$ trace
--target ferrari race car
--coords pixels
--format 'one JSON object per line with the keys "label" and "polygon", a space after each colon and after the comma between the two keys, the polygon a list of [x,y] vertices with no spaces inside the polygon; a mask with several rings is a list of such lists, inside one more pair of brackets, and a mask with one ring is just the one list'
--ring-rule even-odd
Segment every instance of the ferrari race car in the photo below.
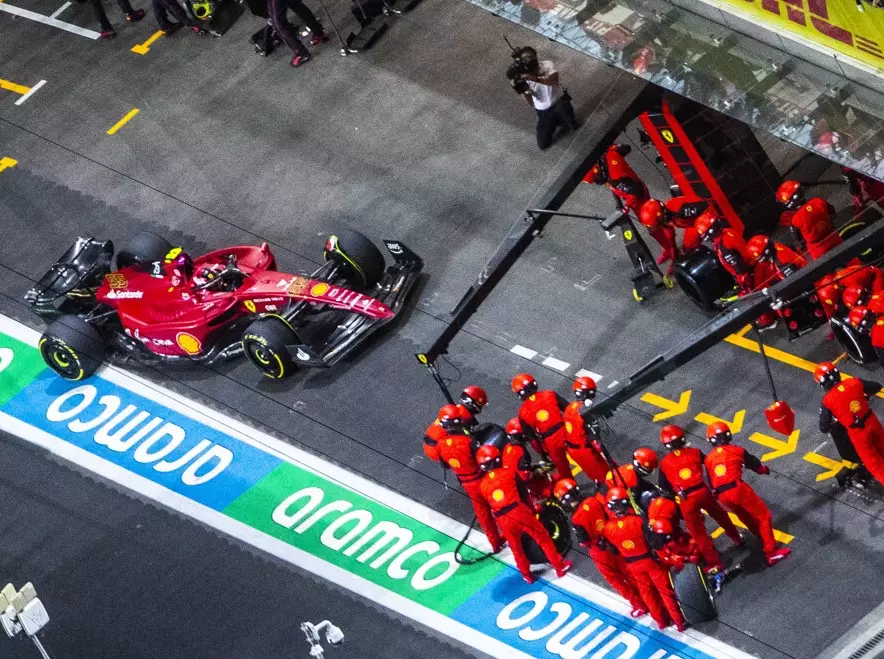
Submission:
{"label": "ferrari race car", "polygon": [[208,364],[243,354],[266,376],[278,380],[293,374],[297,366],[328,367],[341,360],[366,338],[395,319],[422,268],[422,260],[399,241],[384,241],[394,263],[388,267],[379,249],[364,234],[344,229],[327,237],[323,264],[307,275],[277,272],[275,259],[267,244],[221,248],[194,259],[155,233],[138,233],[127,247],[116,254],[115,269],[113,242],[80,237],[24,297],[36,312],[52,320],[40,339],[39,349],[47,365],[64,378],[78,381],[91,375],[107,358],[142,362],[191,361]]}

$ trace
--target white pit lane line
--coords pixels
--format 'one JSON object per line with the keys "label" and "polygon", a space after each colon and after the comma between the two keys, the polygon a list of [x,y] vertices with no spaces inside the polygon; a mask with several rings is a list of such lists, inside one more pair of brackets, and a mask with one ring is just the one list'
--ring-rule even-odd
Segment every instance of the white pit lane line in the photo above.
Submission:
{"label": "white pit lane line", "polygon": [[[46,80],[40,80],[39,82],[29,89],[29,91],[23,95],[15,103],[15,105],[21,105],[33,95],[41,88],[46,84]],[[0,6],[2,6],[1,2]]]}
{"label": "white pit lane line", "polygon": [[[203,505],[22,421],[0,412],[0,429],[38,446],[64,459],[167,507],[377,603],[395,612],[500,659],[534,659],[529,655],[446,616],[418,605],[408,599]],[[277,457],[310,470],[451,537],[463,537],[468,530],[465,525],[423,505],[228,416],[141,377],[106,364],[97,373],[106,380]],[[611,592],[570,573],[553,584],[583,599],[629,618],[630,605]],[[682,635],[670,629],[662,633],[697,650],[722,659],[757,659],[751,655],[692,629]],[[36,346],[41,333],[0,315],[0,331],[30,346]],[[466,544],[486,552],[491,550],[483,533],[473,529]],[[511,566],[516,566],[508,549],[495,558]],[[655,630],[657,626],[647,618],[634,622]]]}
{"label": "white pit lane line", "polygon": [[100,33],[68,23],[25,9],[8,4],[5,2],[0,2],[0,12],[5,12],[17,16],[28,19],[78,35],[92,40],[96,40],[100,37]]}

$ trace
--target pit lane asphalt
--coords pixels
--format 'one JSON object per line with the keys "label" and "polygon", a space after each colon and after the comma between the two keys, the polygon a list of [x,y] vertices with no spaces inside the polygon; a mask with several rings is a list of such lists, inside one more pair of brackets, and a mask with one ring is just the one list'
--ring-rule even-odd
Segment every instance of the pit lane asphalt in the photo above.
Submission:
{"label": "pit lane asphalt", "polygon": [[[345,631],[345,644],[338,648],[326,648],[326,658],[345,657],[410,659],[415,656],[474,657],[448,638],[411,625],[389,611],[205,527],[78,468],[59,463],[55,457],[4,433],[0,433],[0,496],[3,502],[0,549],[0,578],[19,587],[28,581],[33,582],[52,619],[40,637],[54,659],[186,657],[307,657],[310,649],[298,625],[328,619]],[[38,654],[29,641],[0,638],[0,655],[8,659],[31,659]]]}
{"label": "pit lane asphalt", "polygon": [[[555,58],[583,116],[617,86],[630,84],[624,75],[462,4],[429,0],[397,23],[374,51],[343,60],[328,47],[304,70],[290,71],[281,55],[266,60],[253,56],[245,40],[258,24],[246,15],[219,41],[178,36],[159,40],[146,57],[127,50],[150,35],[153,26],[125,26],[114,43],[96,43],[0,14],[2,77],[27,85],[46,78],[47,85],[20,107],[11,95],[0,98],[0,149],[20,164],[0,174],[0,203],[5,237],[0,311],[40,326],[16,301],[80,232],[124,243],[138,229],[151,228],[194,250],[264,238],[293,251],[276,250],[283,269],[310,269],[319,255],[324,231],[341,218],[374,238],[397,237],[424,256],[430,276],[402,323],[332,371],[303,373],[283,384],[264,382],[244,363],[147,375],[253,422],[468,523],[469,505],[457,491],[445,492],[436,469],[422,458],[419,437],[442,399],[412,357],[440,331],[445,317],[522,209],[568,156],[569,139],[542,154],[533,145],[532,113],[509,92],[502,75],[507,52],[496,44],[501,31]],[[490,418],[502,422],[516,410],[507,382],[515,371],[533,368],[543,384],[567,393],[569,378],[507,352],[516,343],[561,360],[603,374],[603,389],[704,323],[706,319],[674,290],[640,307],[631,300],[622,248],[594,226],[563,219],[532,247],[451,348],[455,388],[476,381],[491,394]],[[867,576],[883,568],[877,518],[882,510],[846,495],[834,500],[814,479],[819,470],[800,458],[823,442],[813,425],[819,394],[806,373],[774,363],[781,395],[794,405],[803,434],[798,452],[771,462],[776,475],[752,481],[773,506],[776,527],[794,535],[792,558],[775,569],[736,580],[721,598],[721,621],[701,629],[761,657],[812,656],[881,601]],[[721,345],[651,390],[672,399],[688,387],[694,391],[689,414],[675,420],[699,430],[689,419],[701,411],[729,418],[739,409],[749,409],[743,437],[764,427],[760,412],[768,401],[757,355]],[[646,414],[656,410],[636,400],[614,419],[618,439],[610,440],[620,458],[639,444],[656,445],[656,429]],[[608,193],[585,185],[568,204],[579,213],[610,209]],[[812,359],[838,352],[816,332],[788,348]],[[637,150],[629,159],[657,193],[663,195],[665,180]],[[113,137],[104,132],[134,106],[142,112]],[[67,20],[87,24],[90,14],[74,7]],[[595,579],[593,567],[580,563],[578,571]]]}

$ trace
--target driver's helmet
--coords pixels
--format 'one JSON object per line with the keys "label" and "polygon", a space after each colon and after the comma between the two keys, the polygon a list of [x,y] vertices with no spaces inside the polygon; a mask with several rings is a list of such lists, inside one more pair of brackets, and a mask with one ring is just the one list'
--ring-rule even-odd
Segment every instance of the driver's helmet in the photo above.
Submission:
{"label": "driver's helmet", "polygon": [[183,281],[189,281],[193,278],[194,270],[194,262],[190,255],[186,252],[183,251],[171,261],[172,268],[178,272]]}

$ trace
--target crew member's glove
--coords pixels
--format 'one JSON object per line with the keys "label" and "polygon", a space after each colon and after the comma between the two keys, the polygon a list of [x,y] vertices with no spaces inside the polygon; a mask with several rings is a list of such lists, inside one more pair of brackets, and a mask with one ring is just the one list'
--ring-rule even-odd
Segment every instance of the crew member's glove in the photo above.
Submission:
{"label": "crew member's glove", "polygon": [[771,473],[770,468],[766,465],[762,465],[759,469],[757,473],[761,475],[768,475]]}

